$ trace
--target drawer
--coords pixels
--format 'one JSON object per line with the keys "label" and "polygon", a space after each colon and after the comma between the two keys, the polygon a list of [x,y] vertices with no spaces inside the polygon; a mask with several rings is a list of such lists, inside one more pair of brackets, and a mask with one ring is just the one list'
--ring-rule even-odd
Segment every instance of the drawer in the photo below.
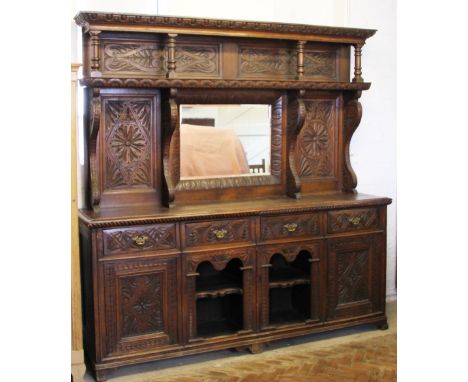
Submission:
{"label": "drawer", "polygon": [[317,212],[312,214],[290,215],[285,215],[270,217],[261,217],[261,240],[267,240],[292,237],[301,237],[320,236],[320,216]]}
{"label": "drawer", "polygon": [[378,212],[377,208],[367,208],[353,209],[334,211],[329,211],[328,214],[327,225],[328,233],[337,233],[351,231],[371,229],[378,228],[379,225]]}
{"label": "drawer", "polygon": [[232,220],[206,221],[202,222],[187,223],[185,226],[185,243],[186,247],[192,247],[224,243],[228,243],[249,242],[254,240],[251,230],[250,219],[234,219]]}
{"label": "drawer", "polygon": [[158,224],[154,225],[136,226],[127,228],[109,229],[103,230],[104,255],[133,252],[159,250],[176,248],[177,244],[176,233],[176,224]]}

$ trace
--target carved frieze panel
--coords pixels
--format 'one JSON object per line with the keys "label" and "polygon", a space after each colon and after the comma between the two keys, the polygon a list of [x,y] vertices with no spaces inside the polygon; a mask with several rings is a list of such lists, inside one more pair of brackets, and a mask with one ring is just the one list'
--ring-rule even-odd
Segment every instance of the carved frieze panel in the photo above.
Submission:
{"label": "carved frieze panel", "polygon": [[370,209],[356,209],[337,211],[332,211],[328,212],[328,233],[335,233],[353,230],[376,228],[378,225],[378,212],[376,208],[372,208]]}
{"label": "carved frieze panel", "polygon": [[130,76],[135,75],[139,76],[143,75],[147,76],[164,75],[164,62],[165,56],[163,47],[154,42],[146,42],[142,41],[134,42],[126,42],[120,41],[116,42],[103,41],[102,71],[103,75],[109,75],[118,76],[123,75]]}
{"label": "carved frieze panel", "polygon": [[176,241],[175,224],[160,224],[155,226],[129,228],[123,229],[116,229],[106,230],[103,232],[104,242],[104,254],[114,254],[126,252],[133,252],[176,248]]}
{"label": "carved frieze panel", "polygon": [[220,50],[219,45],[188,45],[181,44],[183,45],[176,45],[175,55],[177,76],[192,75],[202,76],[217,77],[220,75]]}
{"label": "carved frieze panel", "polygon": [[336,51],[309,51],[305,50],[304,55],[304,77],[318,77],[325,78],[331,80],[337,80],[337,68]]}
{"label": "carved frieze panel", "polygon": [[369,299],[369,258],[367,250],[363,250],[359,251],[337,253],[337,300],[338,304],[342,304]]}
{"label": "carved frieze panel", "polygon": [[151,172],[152,166],[151,127],[153,116],[152,104],[151,100],[106,100],[105,105],[105,152],[104,165],[105,173],[104,184],[106,189],[136,186],[151,186],[153,181]]}
{"label": "carved frieze panel", "polygon": [[273,217],[263,218],[261,220],[261,239],[266,240],[278,238],[291,237],[316,236],[320,234],[319,214],[312,214],[308,215],[293,215]]}
{"label": "carved frieze panel", "polygon": [[296,161],[298,174],[302,178],[325,178],[335,176],[336,136],[336,111],[335,100],[304,100],[306,112],[304,124],[297,138],[296,153]]}
{"label": "carved frieze panel", "polygon": [[295,54],[291,50],[285,49],[273,49],[253,47],[243,47],[241,46],[239,50],[239,77],[275,77],[279,76],[288,77],[294,76],[296,70],[295,63]]}
{"label": "carved frieze panel", "polygon": [[252,240],[250,230],[250,224],[248,219],[243,219],[239,220],[219,221],[190,223],[185,225],[186,245],[189,246],[195,246],[218,243],[243,242]]}

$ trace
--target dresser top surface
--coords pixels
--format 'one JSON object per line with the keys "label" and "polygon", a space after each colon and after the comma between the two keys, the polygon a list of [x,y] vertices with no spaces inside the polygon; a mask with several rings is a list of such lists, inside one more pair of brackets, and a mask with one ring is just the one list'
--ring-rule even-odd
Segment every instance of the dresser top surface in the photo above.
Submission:
{"label": "dresser top surface", "polygon": [[[264,21],[251,21],[187,17],[179,16],[167,16],[157,15],[90,12],[85,11],[78,13],[75,17],[76,23],[87,30],[92,29],[122,31],[163,32],[179,32],[184,34],[231,35],[238,37],[278,38],[295,39],[299,36],[315,36],[319,41],[321,35],[326,41],[326,37],[338,39],[334,42],[341,42],[338,40],[343,38],[343,42],[353,42],[348,39],[364,40],[375,34],[376,30],[370,29],[351,28],[290,23],[284,23]],[[165,31],[164,28],[170,28]]]}
{"label": "dresser top surface", "polygon": [[233,202],[215,202],[176,206],[172,208],[160,207],[124,207],[103,209],[98,212],[84,209],[79,212],[80,220],[88,226],[97,228],[101,227],[131,224],[144,224],[156,222],[163,222],[185,220],[194,220],[210,218],[224,218],[245,216],[296,213],[320,210],[373,206],[390,204],[392,200],[388,198],[356,193],[325,193],[321,194],[306,194],[300,199],[294,199],[287,197],[283,197]]}

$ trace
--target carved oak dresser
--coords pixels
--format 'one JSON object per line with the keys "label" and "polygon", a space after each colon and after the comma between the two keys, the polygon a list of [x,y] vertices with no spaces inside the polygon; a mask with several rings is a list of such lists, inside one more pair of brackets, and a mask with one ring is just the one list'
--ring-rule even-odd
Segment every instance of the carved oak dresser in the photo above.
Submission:
{"label": "carved oak dresser", "polygon": [[[361,77],[361,48],[376,31],[370,30],[293,24],[82,12],[74,18],[83,31],[83,77],[80,81],[85,88],[87,205],[79,213],[82,270],[85,354],[98,382],[106,380],[108,372],[121,366],[228,348],[261,352],[265,344],[280,339],[365,324],[386,328],[386,209],[391,199],[356,193],[357,180],[350,163],[349,150],[351,137],[359,124],[362,111],[358,98],[371,85]],[[226,115],[239,106],[266,106],[266,140],[261,166],[248,159],[261,140],[255,140],[253,116],[242,129],[239,150],[251,169],[262,167],[261,173],[183,177],[181,170],[183,132],[195,123],[215,119],[204,114],[193,119],[194,112],[211,107],[229,107]],[[211,138],[225,130],[210,126],[197,127]],[[229,163],[222,158],[209,164]],[[351,81],[350,66],[354,65],[354,75]],[[184,121],[183,110],[191,113]],[[206,149],[200,144],[193,152]]]}

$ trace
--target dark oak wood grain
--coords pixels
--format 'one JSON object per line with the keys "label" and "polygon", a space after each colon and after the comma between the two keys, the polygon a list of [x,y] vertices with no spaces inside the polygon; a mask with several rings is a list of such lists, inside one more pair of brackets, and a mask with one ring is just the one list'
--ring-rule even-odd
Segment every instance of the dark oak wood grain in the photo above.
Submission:
{"label": "dark oak wood grain", "polygon": [[[247,348],[254,353],[262,351],[265,342],[368,323],[385,327],[386,209],[391,199],[356,193],[357,178],[350,164],[349,149],[352,136],[363,113],[358,98],[371,84],[363,81],[361,64],[362,46],[374,30],[260,22],[84,12],[74,18],[83,28],[83,51],[84,67],[82,83],[86,88],[86,126],[87,206],[79,212],[82,269],[84,346],[88,363],[98,381],[105,381],[110,371],[121,366],[228,348]],[[180,178],[180,104],[264,104],[271,106],[270,174],[190,180]],[[354,77],[351,82],[351,45],[355,46]]]}

